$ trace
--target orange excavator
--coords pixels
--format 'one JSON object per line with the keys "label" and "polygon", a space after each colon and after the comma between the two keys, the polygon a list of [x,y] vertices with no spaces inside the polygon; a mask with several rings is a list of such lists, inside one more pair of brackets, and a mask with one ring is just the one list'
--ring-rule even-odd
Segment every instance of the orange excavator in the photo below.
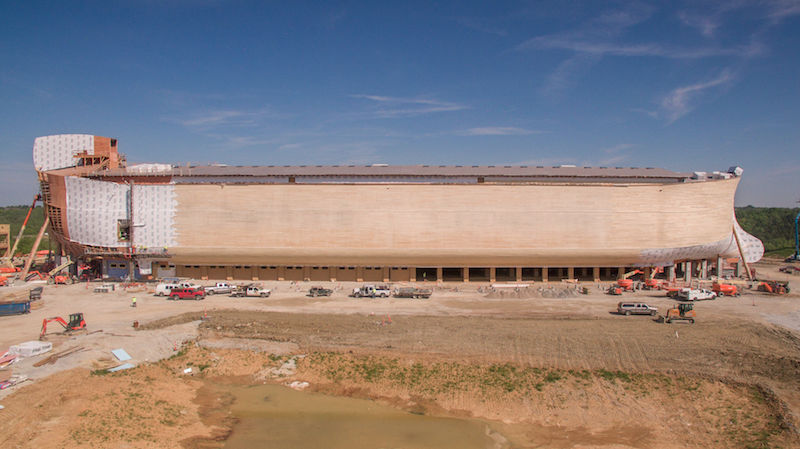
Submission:
{"label": "orange excavator", "polygon": [[62,325],[65,329],[64,333],[69,333],[74,331],[85,330],[86,328],[86,322],[82,313],[77,313],[69,314],[69,322],[60,317],[52,317],[43,319],[42,327],[39,339],[41,340],[45,338],[48,323],[55,321]]}
{"label": "orange excavator", "polygon": [[763,281],[758,285],[757,290],[760,291],[772,294],[781,295],[790,293],[789,283],[772,280],[767,280]]}

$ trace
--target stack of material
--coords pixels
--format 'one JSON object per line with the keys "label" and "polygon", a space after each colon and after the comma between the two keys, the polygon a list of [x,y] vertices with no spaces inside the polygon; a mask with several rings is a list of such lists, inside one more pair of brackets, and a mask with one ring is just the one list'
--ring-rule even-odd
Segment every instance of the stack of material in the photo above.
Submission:
{"label": "stack of material", "polygon": [[42,366],[46,364],[53,364],[61,358],[66,357],[72,354],[86,350],[85,348],[81,347],[75,347],[55,353],[33,364],[34,367],[38,367]]}
{"label": "stack of material", "polygon": [[26,381],[30,378],[24,375],[11,375],[9,379],[5,381],[0,382],[0,391],[5,389],[16,385]]}
{"label": "stack of material", "polygon": [[30,341],[11,346],[8,352],[22,357],[29,357],[42,354],[52,350],[52,343],[48,342],[34,341]]}
{"label": "stack of material", "polygon": [[0,370],[1,370],[7,367],[18,360],[18,356],[16,354],[12,354],[8,351],[0,354]]}

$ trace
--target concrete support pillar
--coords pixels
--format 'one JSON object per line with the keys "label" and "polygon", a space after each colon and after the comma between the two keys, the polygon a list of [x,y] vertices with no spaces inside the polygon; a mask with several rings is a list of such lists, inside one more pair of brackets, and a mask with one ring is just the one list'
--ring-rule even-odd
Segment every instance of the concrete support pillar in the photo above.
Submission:
{"label": "concrete support pillar", "polygon": [[674,282],[676,278],[676,268],[674,264],[668,267],[667,280],[670,282]]}
{"label": "concrete support pillar", "polygon": [[443,279],[443,266],[442,268],[441,266],[436,268],[436,276],[437,282],[441,282]]}
{"label": "concrete support pillar", "polygon": [[463,272],[463,282],[468,283],[469,281],[469,267],[464,267],[462,268]]}
{"label": "concrete support pillar", "polygon": [[390,273],[391,267],[385,266],[382,268],[382,272],[383,276],[382,275],[383,282],[389,282],[390,278]]}
{"label": "concrete support pillar", "polygon": [[311,267],[306,265],[304,265],[302,271],[303,271],[303,275],[302,276],[304,281],[310,280],[311,274]]}
{"label": "concrete support pillar", "polygon": [[684,262],[684,280],[689,284],[692,280],[692,273],[693,265],[691,261],[686,261],[688,262]]}
{"label": "concrete support pillar", "polygon": [[625,267],[618,267],[618,272],[617,277],[618,279],[622,279],[625,274]]}
{"label": "concrete support pillar", "polygon": [[277,269],[277,280],[280,281],[284,281],[285,279],[285,275],[286,267],[284,266],[278,266]]}
{"label": "concrete support pillar", "polygon": [[363,277],[364,267],[362,266],[357,266],[356,269],[356,278],[357,282],[364,282]]}
{"label": "concrete support pillar", "polygon": [[336,282],[337,279],[338,269],[336,266],[333,266],[329,267],[329,273],[331,282]]}
{"label": "concrete support pillar", "polygon": [[233,280],[233,273],[234,267],[232,266],[226,266],[226,280]]}
{"label": "concrete support pillar", "polygon": [[575,271],[574,267],[568,267],[567,270],[567,277],[569,281],[575,280]]}
{"label": "concrete support pillar", "polygon": [[490,272],[490,276],[489,274],[490,282],[492,283],[496,282],[496,269],[495,267],[491,267],[489,268]]}
{"label": "concrete support pillar", "polygon": [[743,263],[742,265],[741,261],[737,261],[735,265],[735,276],[737,277],[741,277],[742,275],[742,269]]}
{"label": "concrete support pillar", "polygon": [[593,278],[594,282],[600,282],[600,267],[593,267]]}
{"label": "concrete support pillar", "polygon": [[542,267],[542,282],[547,283],[548,281],[548,272],[549,268],[546,266],[544,267]]}
{"label": "concrete support pillar", "polygon": [[410,266],[408,268],[409,272],[409,276],[410,282],[415,282],[417,281],[416,276],[416,267]]}
{"label": "concrete support pillar", "polygon": [[716,262],[716,268],[715,273],[718,278],[722,278],[723,276],[724,266],[724,262],[722,258],[723,257],[717,257]]}
{"label": "concrete support pillar", "polygon": [[708,277],[708,260],[705,259],[701,261],[701,270],[700,275],[701,279],[707,279]]}
{"label": "concrete support pillar", "polygon": [[202,280],[208,280],[208,275],[209,277],[208,270],[208,266],[203,265],[203,266],[200,267],[200,275]]}
{"label": "concrete support pillar", "polygon": [[522,267],[516,267],[515,270],[516,277],[515,275],[516,282],[521,282],[522,280]]}

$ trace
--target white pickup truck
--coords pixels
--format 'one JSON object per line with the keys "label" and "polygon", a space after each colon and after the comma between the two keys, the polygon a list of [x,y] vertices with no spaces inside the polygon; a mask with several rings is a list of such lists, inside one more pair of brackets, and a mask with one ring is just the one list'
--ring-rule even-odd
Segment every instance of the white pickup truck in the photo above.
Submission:
{"label": "white pickup truck", "polygon": [[210,286],[204,287],[204,289],[207,295],[222,294],[229,294],[233,292],[234,286],[225,282],[217,282],[214,286]]}
{"label": "white pickup truck", "polygon": [[682,289],[678,294],[678,298],[682,300],[691,301],[709,300],[716,299],[717,293],[710,290],[704,289]]}
{"label": "white pickup truck", "polygon": [[363,285],[361,288],[355,288],[353,292],[352,296],[357,297],[387,297],[391,296],[391,291],[389,287],[384,285]]}
{"label": "white pickup truck", "polygon": [[231,296],[234,297],[269,297],[271,292],[269,289],[265,289],[258,286],[251,285],[246,287],[238,287],[232,291]]}

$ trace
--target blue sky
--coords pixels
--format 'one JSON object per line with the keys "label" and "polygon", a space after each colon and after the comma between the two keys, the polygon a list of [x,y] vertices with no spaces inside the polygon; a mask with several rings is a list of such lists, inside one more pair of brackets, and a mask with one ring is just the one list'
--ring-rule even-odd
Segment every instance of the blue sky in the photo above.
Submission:
{"label": "blue sky", "polygon": [[794,207],[800,197],[800,0],[648,3],[644,2],[292,2],[188,0],[133,0],[86,2],[1,2],[0,22],[0,205],[28,203],[38,188],[30,154],[35,136],[64,133],[85,133],[117,138],[130,162],[269,164],[515,164],[661,167],[679,171],[713,171],[739,165],[745,169],[735,204]]}

